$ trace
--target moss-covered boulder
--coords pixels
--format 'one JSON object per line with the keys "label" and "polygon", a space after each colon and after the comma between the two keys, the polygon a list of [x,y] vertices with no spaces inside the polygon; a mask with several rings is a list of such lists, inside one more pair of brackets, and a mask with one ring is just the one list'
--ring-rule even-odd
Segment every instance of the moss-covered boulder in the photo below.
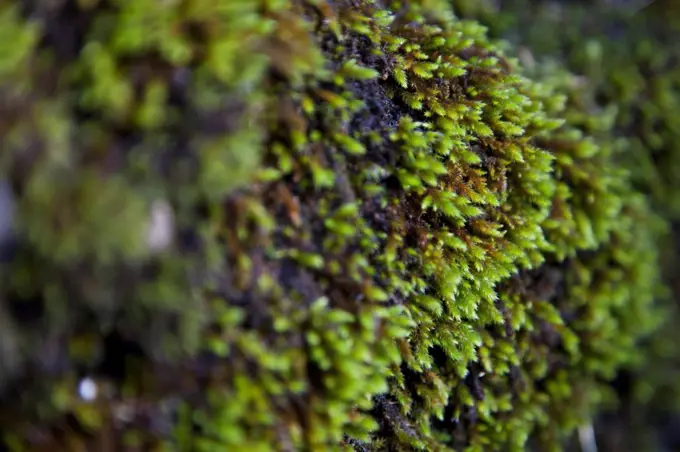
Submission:
{"label": "moss-covered boulder", "polygon": [[0,2],[0,134],[0,178],[6,186],[11,232],[5,234],[0,286],[1,431],[9,449],[116,450],[523,450],[531,439],[544,448],[556,448],[610,396],[607,383],[619,369],[640,359],[636,343],[657,325],[659,312],[652,304],[658,274],[651,213],[608,139],[611,123],[605,113],[578,102],[579,79],[557,67],[529,74],[477,22],[460,20],[447,1],[300,0],[52,1]]}

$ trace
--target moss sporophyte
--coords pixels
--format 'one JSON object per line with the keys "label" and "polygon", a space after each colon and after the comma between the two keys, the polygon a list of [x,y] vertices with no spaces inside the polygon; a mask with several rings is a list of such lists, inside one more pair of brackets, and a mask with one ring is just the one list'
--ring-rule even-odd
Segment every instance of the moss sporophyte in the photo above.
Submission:
{"label": "moss sporophyte", "polygon": [[[12,451],[54,446],[60,450],[351,450],[524,450],[530,440],[547,450],[559,448],[564,438],[589,419],[610,394],[608,380],[640,358],[636,342],[657,327],[660,312],[653,303],[658,277],[653,215],[608,136],[607,111],[593,112],[579,102],[580,78],[548,64],[529,72],[505,45],[490,39],[481,23],[462,19],[448,1],[294,0],[62,1],[0,2],[0,180],[7,180],[14,209],[12,258],[0,270],[0,377],[3,401],[0,422],[4,442]],[[82,397],[83,381],[96,385],[95,397]]]}

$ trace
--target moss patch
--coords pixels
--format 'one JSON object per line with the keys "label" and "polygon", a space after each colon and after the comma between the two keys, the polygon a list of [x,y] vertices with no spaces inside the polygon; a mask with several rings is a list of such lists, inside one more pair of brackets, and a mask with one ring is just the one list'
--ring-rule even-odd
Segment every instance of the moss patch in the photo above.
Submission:
{"label": "moss patch", "polygon": [[[7,445],[16,450],[51,447],[211,450],[235,447],[250,450],[449,450],[524,449],[529,438],[556,449],[566,433],[589,419],[618,368],[636,361],[636,342],[657,324],[657,312],[651,305],[657,270],[648,207],[613,155],[606,120],[590,121],[577,101],[578,80],[560,70],[528,75],[476,22],[458,19],[445,1],[193,1],[149,2],[33,2],[22,7],[1,6],[0,23],[16,44],[0,52],[0,94],[11,100],[1,112],[3,177],[10,181],[17,208],[14,258],[3,266],[0,306],[8,312],[3,355],[4,406],[19,396],[24,406],[0,418]],[[89,375],[99,390],[94,400],[83,400],[78,384]],[[171,241],[156,238],[170,230]]]}

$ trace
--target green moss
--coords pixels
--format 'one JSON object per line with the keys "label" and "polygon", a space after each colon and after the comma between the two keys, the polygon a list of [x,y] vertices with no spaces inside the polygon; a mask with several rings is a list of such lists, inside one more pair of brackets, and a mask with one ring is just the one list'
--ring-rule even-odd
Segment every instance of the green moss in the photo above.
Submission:
{"label": "green moss", "polygon": [[[637,9],[633,5],[612,7],[606,2],[597,0],[572,4],[548,1],[540,2],[529,12],[527,1],[519,0],[504,3],[502,8],[494,8],[487,2],[469,2],[462,0],[453,2],[468,17],[476,17],[492,28],[494,35],[502,36],[525,48],[524,55],[543,60],[547,58],[561,60],[570,70],[587,78],[581,97],[596,99],[597,108],[608,109],[621,145],[626,148],[620,152],[619,159],[627,159],[626,166],[634,169],[633,176],[638,187],[653,194],[656,207],[672,218],[676,217],[675,195],[677,187],[674,175],[678,141],[676,136],[678,87],[677,50],[674,45],[677,33],[672,2],[661,0],[651,2],[649,8]],[[526,25],[535,22],[539,25],[533,28]]]}
{"label": "green moss", "polygon": [[[15,256],[4,268],[0,297],[12,327],[6,337],[19,345],[6,352],[8,386],[26,401],[20,413],[0,424],[14,450],[34,448],[32,427],[46,443],[97,447],[99,440],[185,450],[236,448],[251,450],[522,450],[530,437],[556,449],[565,434],[587,421],[607,395],[605,381],[638,358],[636,342],[656,326],[658,313],[652,305],[657,269],[649,209],[618,161],[607,117],[579,104],[577,79],[559,69],[528,73],[476,22],[459,20],[445,1],[246,1],[194,2],[36,3],[22,11],[2,5],[9,40],[26,44],[0,51],[0,92],[12,100],[11,108],[2,109],[2,173],[12,184],[18,207]],[[77,399],[77,377],[94,374],[101,390],[95,402]],[[163,246],[149,244],[154,227],[172,227],[172,240]],[[49,346],[60,353],[51,368],[40,353]],[[43,385],[29,384],[25,377],[34,368],[39,370]],[[69,415],[75,419],[58,435],[48,427],[63,424]],[[57,31],[76,24],[70,41]]]}
{"label": "green moss", "polygon": [[[675,163],[677,159],[677,133],[680,122],[675,106],[678,98],[677,56],[677,12],[673,2],[660,0],[639,11],[634,11],[625,4],[614,7],[608,3],[596,1],[573,4],[541,1],[528,12],[526,1],[504,2],[500,11],[489,4],[454,2],[469,17],[478,17],[491,26],[496,35],[502,35],[525,47],[520,53],[527,62],[551,59],[582,75],[579,92],[572,96],[582,112],[602,111],[610,134],[607,140],[617,162],[629,170],[634,186],[649,194],[654,210],[676,225],[677,220]],[[619,425],[603,419],[596,427],[601,445],[608,448],[609,441],[628,443],[628,450],[657,449],[664,436],[649,420],[672,417],[678,406],[677,359],[669,345],[678,339],[673,323],[678,314],[674,301],[657,289],[656,295],[665,305],[665,326],[646,343],[644,363],[621,374],[618,380],[630,383],[616,385],[625,405],[618,411]],[[674,281],[677,253],[673,243],[677,238],[668,233],[676,231],[661,224],[653,227],[661,244],[664,277],[670,282]],[[591,115],[580,114],[581,128],[591,134],[595,126]]]}

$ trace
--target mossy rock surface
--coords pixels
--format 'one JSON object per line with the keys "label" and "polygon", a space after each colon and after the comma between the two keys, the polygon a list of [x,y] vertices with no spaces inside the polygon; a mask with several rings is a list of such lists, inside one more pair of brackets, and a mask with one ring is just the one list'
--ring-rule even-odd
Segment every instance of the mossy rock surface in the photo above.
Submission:
{"label": "mossy rock surface", "polygon": [[531,443],[554,450],[612,396],[607,381],[642,358],[635,344],[657,326],[661,312],[653,304],[658,275],[653,215],[609,138],[608,113],[579,102],[580,79],[555,66],[528,72],[477,23],[457,18],[449,2],[435,0],[374,2],[369,0],[47,1],[0,2],[0,135],[0,175],[13,230],[3,236],[0,290],[0,372],[2,404],[0,427],[10,450],[233,450],[523,450]]}

